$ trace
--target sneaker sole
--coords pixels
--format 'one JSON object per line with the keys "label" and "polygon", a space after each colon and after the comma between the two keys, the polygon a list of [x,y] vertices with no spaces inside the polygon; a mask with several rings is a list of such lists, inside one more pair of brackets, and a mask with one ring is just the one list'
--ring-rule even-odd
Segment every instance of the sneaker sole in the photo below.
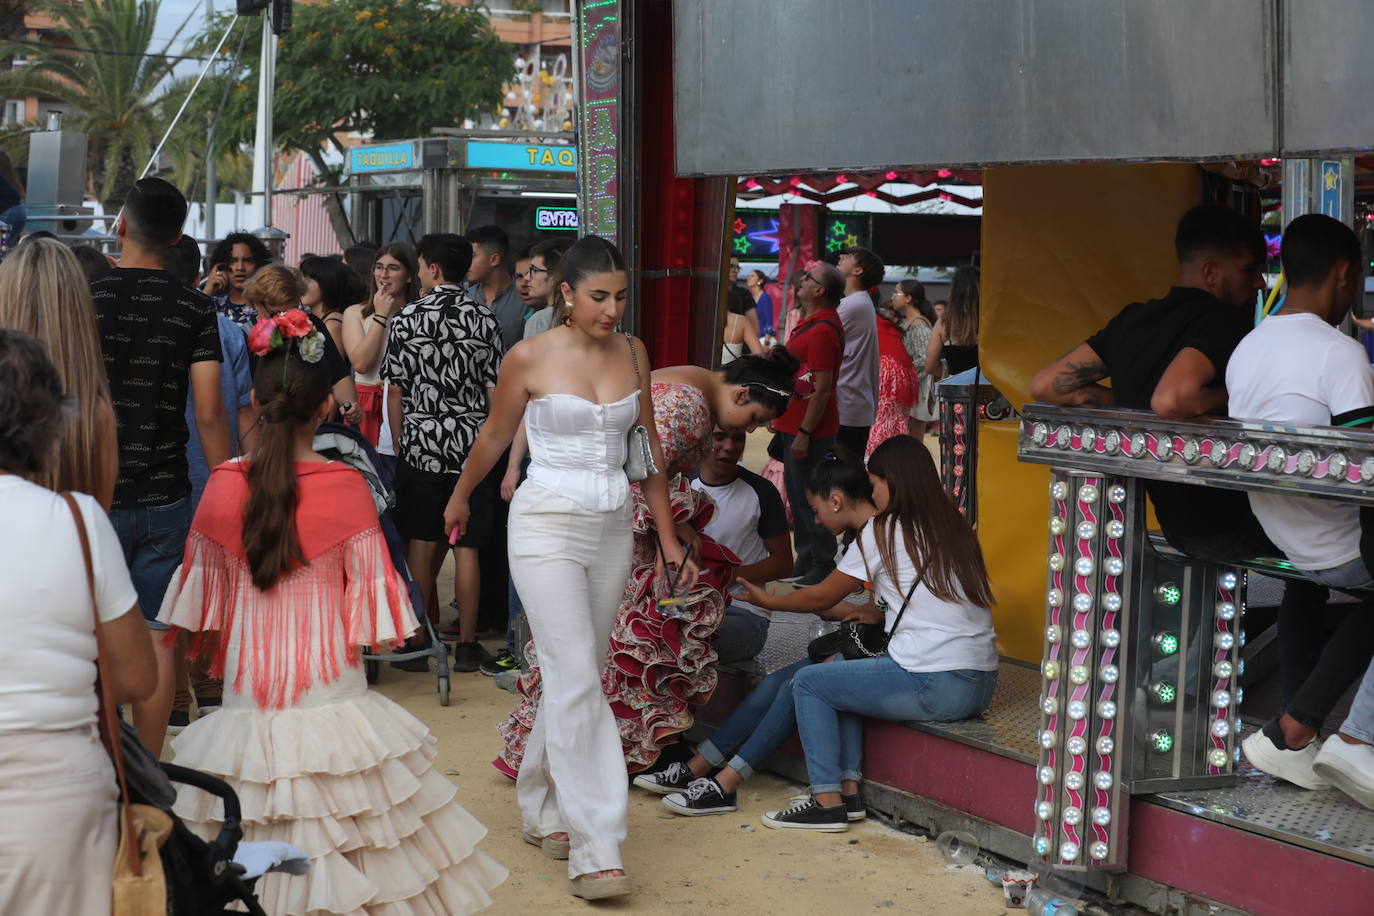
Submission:
{"label": "sneaker sole", "polygon": [[492,677],[496,677],[511,672],[517,672],[520,670],[518,666],[506,669],[489,670],[485,667],[479,666],[478,671],[485,676]]}
{"label": "sneaker sole", "polygon": [[1320,776],[1324,778],[1335,788],[1356,801],[1368,809],[1374,809],[1374,789],[1351,778],[1342,770],[1323,761],[1314,764],[1314,771]]}
{"label": "sneaker sole", "polygon": [[862,812],[847,812],[847,819],[850,823],[866,820],[866,811]]}
{"label": "sneaker sole", "polygon": [[738,810],[736,805],[728,805],[708,808],[702,807],[692,807],[678,803],[669,795],[662,799],[663,805],[675,813],[685,816],[702,816],[732,813]]}
{"label": "sneaker sole", "polygon": [[684,791],[687,786],[675,786],[677,787],[664,786],[654,781],[651,777],[642,775],[634,777],[633,784],[637,787],[658,795],[663,796],[678,792]]}
{"label": "sneaker sole", "polygon": [[762,818],[762,823],[766,826],[773,829],[798,829],[819,832],[846,832],[848,828],[848,821],[842,824],[838,823],[830,824],[805,824],[793,822],[776,820],[765,814]]}
{"label": "sneaker sole", "polygon": [[1289,768],[1284,766],[1278,750],[1268,738],[1261,733],[1256,733],[1242,742],[1242,753],[1246,760],[1257,769],[1269,775],[1308,790],[1318,790],[1330,787],[1330,783],[1316,774],[1309,778],[1297,778],[1297,774],[1285,773]]}

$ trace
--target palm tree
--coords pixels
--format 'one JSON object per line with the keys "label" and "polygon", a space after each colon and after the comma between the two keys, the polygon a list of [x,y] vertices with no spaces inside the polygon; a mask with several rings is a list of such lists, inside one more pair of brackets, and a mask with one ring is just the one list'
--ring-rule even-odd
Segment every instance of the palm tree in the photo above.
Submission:
{"label": "palm tree", "polygon": [[190,17],[160,49],[151,49],[160,0],[40,0],[33,6],[53,17],[59,42],[43,47],[0,40],[0,55],[24,54],[29,63],[0,75],[0,96],[34,96],[57,99],[73,107],[65,125],[89,134],[89,168],[92,185],[110,213],[122,203],[124,192],[138,176],[165,128],[163,97],[172,81],[168,79],[177,61],[170,51]]}

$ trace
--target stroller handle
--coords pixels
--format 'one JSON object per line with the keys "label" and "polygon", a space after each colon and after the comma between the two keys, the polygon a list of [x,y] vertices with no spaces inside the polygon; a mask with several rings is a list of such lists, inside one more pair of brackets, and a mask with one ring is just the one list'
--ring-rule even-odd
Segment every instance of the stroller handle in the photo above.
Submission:
{"label": "stroller handle", "polygon": [[206,792],[220,799],[224,806],[225,821],[237,823],[241,820],[241,810],[238,796],[229,784],[218,778],[205,773],[169,763],[160,763],[160,767],[172,782],[188,785]]}

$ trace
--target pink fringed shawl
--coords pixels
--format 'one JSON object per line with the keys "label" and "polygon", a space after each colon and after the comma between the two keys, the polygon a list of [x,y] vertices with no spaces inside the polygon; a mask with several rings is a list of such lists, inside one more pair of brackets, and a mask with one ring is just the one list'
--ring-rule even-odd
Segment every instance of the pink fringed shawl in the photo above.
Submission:
{"label": "pink fringed shawl", "polygon": [[[234,693],[251,692],[260,709],[293,705],[310,687],[335,681],[344,668],[358,665],[357,647],[396,643],[418,628],[403,580],[392,565],[368,487],[358,472],[339,463],[298,462],[296,523],[305,561],[264,592],[253,584],[242,542],[243,509],[248,499],[247,465],[232,461],[213,470],[190,532],[183,561],[165,598],[159,618],[175,627],[197,632],[218,631],[212,674],[230,679]],[[192,655],[200,654],[204,636],[193,639]]]}

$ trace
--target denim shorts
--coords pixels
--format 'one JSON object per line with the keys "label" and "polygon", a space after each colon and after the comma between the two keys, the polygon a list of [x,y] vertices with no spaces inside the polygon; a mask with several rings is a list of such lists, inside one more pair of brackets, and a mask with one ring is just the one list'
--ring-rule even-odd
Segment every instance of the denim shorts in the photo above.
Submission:
{"label": "denim shorts", "polygon": [[110,519],[120,541],[143,615],[150,629],[165,630],[169,626],[156,620],[168,587],[183,555],[191,521],[191,499],[187,497],[167,505],[110,510]]}

